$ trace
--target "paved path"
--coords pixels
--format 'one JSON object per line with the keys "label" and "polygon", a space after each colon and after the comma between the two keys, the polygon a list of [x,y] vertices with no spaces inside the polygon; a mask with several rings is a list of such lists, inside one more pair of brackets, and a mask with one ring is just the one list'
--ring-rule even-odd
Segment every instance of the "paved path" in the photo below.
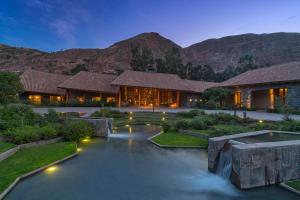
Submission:
{"label": "paved path", "polygon": [[[283,115],[275,113],[271,113],[255,111],[247,111],[247,117],[254,119],[261,120],[279,121],[283,119]],[[84,117],[85,116],[89,116],[94,112],[101,109],[102,108],[96,107],[51,107],[54,109],[58,112],[76,112],[85,113]],[[141,108],[131,107],[127,107],[125,108],[111,108],[114,109],[119,110],[123,112],[152,112],[152,108]],[[177,109],[163,108],[155,108],[155,112],[170,112],[175,113],[183,111],[188,111],[192,109],[188,108],[181,108]],[[232,114],[235,112],[231,110],[203,110],[207,113],[220,113],[220,112]],[[34,108],[35,112],[43,114],[47,112],[49,108],[45,107],[40,107],[42,108]],[[291,115],[290,117],[295,120],[300,120],[300,115]],[[243,117],[243,111],[237,111],[237,115],[241,117]]]}

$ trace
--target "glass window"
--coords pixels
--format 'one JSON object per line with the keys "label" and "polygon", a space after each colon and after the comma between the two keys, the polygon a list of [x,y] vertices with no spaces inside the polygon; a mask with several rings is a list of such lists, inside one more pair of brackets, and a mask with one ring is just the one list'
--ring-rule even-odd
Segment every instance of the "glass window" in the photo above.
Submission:
{"label": "glass window", "polygon": [[30,102],[36,105],[40,105],[41,103],[41,99],[42,99],[41,95],[29,95],[28,98],[29,102]]}

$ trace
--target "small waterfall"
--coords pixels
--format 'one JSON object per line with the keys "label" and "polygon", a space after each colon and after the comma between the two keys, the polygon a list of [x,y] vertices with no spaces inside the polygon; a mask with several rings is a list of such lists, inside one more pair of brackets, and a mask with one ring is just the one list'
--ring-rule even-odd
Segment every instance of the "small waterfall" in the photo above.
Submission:
{"label": "small waterfall", "polygon": [[230,141],[226,143],[223,148],[220,152],[220,154],[217,169],[216,174],[217,174],[228,179],[229,179],[232,171],[232,144],[236,141]]}

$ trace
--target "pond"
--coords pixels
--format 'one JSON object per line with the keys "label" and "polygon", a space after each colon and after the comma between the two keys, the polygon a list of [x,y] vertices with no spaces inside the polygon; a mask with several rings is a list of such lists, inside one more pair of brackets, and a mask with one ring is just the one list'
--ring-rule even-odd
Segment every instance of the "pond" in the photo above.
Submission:
{"label": "pond", "polygon": [[19,183],[7,197],[7,199],[89,199],[122,200],[224,200],[265,200],[266,198],[274,200],[290,200],[300,199],[298,196],[278,186],[267,187],[245,191],[241,191],[235,188],[229,181],[222,178],[207,171],[207,152],[204,150],[181,150],[161,149],[148,142],[147,138],[158,132],[158,127],[148,126],[146,127],[133,127],[126,130],[119,130],[106,139],[93,139],[90,143],[83,146],[80,156],[74,158],[59,165],[52,171],[46,171],[37,174]]}
{"label": "pond", "polygon": [[297,133],[283,132],[270,131],[270,132],[258,135],[250,136],[239,138],[233,139],[235,140],[244,143],[250,143],[267,142],[274,142],[285,141],[296,140],[300,140],[300,134]]}

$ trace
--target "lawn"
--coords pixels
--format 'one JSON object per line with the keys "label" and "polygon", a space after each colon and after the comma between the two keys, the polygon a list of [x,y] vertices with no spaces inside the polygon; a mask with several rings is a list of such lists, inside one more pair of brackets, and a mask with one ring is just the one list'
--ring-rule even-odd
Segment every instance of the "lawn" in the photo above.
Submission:
{"label": "lawn", "polygon": [[207,147],[208,143],[209,142],[205,139],[200,138],[182,134],[175,132],[166,132],[168,133],[163,133],[151,139],[153,141],[161,145],[174,146],[190,146],[203,147]]}
{"label": "lawn", "polygon": [[9,143],[1,141],[0,142],[0,153],[2,153],[16,146],[16,145]]}
{"label": "lawn", "polygon": [[300,180],[295,180],[297,181],[292,181],[287,183],[287,185],[299,191],[300,191]]}
{"label": "lawn", "polygon": [[75,143],[71,142],[58,142],[60,143],[51,144],[38,147],[34,147],[26,149],[22,149],[12,156],[1,162],[0,163],[0,193],[6,188],[19,176],[27,173],[51,163],[70,155],[76,152],[76,147]]}

